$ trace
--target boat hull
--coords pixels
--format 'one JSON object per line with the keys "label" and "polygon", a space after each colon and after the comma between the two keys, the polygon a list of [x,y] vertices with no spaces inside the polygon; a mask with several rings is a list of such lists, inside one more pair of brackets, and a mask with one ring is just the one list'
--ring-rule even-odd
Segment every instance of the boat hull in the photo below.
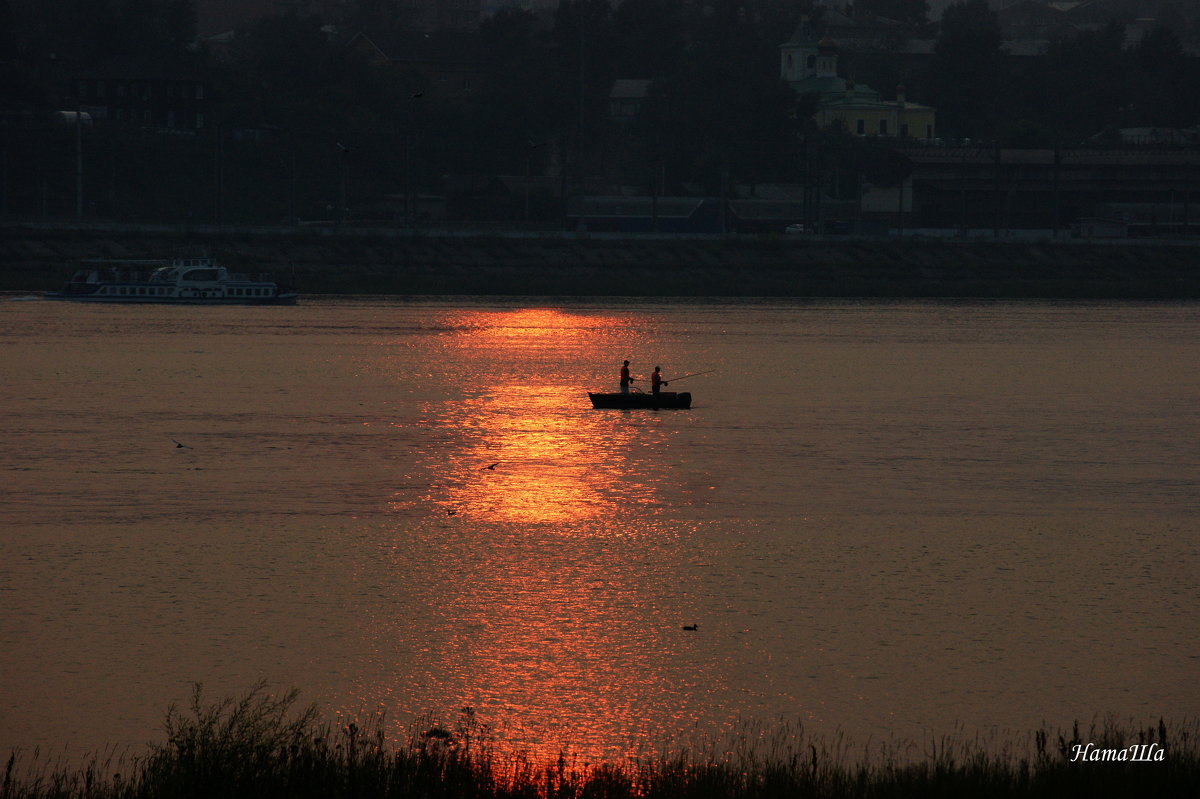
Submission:
{"label": "boat hull", "polygon": [[268,276],[233,273],[213,259],[205,257],[139,260],[85,260],[61,291],[45,294],[47,299],[75,302],[129,304],[230,305],[295,305],[298,298],[296,288],[270,280]]}
{"label": "boat hull", "polygon": [[660,409],[689,409],[691,405],[691,394],[687,392],[661,392],[657,395],[645,393],[588,393],[594,409],[632,409],[639,408]]}
{"label": "boat hull", "polygon": [[87,303],[122,304],[210,305],[297,305],[298,295],[294,293],[262,297],[254,297],[180,296],[145,297],[141,296],[110,296],[90,294],[79,294],[64,292],[49,292],[44,295],[45,299]]}

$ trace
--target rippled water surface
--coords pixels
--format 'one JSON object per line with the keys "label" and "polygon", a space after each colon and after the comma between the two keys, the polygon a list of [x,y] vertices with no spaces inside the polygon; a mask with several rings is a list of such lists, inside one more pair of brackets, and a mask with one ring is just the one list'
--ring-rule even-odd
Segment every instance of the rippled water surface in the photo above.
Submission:
{"label": "rippled water surface", "polygon": [[[542,753],[566,746],[590,758],[636,754],[670,741],[689,745],[744,724],[801,723],[816,734],[917,740],[954,729],[989,735],[1095,718],[1184,718],[1200,714],[1200,411],[1200,317],[1192,304],[815,304],[309,300],[295,308],[92,307],[50,302],[0,302],[0,749],[135,747],[159,738],[166,705],[187,700],[193,680],[218,697],[265,679],[337,714],[383,713],[400,727],[427,712],[446,719],[468,705],[507,742]],[[612,389],[623,357],[643,376],[660,363],[667,375],[716,370],[670,387],[694,393],[692,411],[592,411],[584,392]]]}

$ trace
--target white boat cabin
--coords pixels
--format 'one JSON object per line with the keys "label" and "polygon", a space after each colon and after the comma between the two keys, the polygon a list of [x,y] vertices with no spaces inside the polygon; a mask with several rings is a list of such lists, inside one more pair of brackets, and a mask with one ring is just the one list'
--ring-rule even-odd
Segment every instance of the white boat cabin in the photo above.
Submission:
{"label": "white boat cabin", "polygon": [[64,299],[122,302],[222,302],[245,303],[280,302],[295,303],[295,290],[279,286],[265,275],[234,274],[210,258],[141,261],[93,261],[75,274],[63,292],[53,296]]}

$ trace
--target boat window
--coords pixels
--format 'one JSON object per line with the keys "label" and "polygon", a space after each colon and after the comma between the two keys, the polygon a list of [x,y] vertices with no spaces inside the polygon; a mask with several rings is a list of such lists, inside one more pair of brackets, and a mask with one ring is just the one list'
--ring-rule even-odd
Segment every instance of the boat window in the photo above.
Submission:
{"label": "boat window", "polygon": [[216,269],[192,269],[184,274],[184,279],[191,281],[213,281],[218,279],[218,273]]}

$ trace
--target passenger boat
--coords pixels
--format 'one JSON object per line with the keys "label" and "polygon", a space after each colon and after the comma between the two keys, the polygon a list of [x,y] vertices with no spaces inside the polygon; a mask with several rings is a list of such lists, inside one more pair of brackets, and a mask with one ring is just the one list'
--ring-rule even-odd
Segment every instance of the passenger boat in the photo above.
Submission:
{"label": "passenger boat", "polygon": [[661,392],[657,394],[636,392],[627,394],[621,393],[588,393],[594,409],[666,408],[673,409],[691,409],[691,394],[687,392]]}
{"label": "passenger boat", "polygon": [[233,305],[296,304],[297,292],[291,287],[274,282],[265,275],[234,274],[210,258],[158,260],[87,260],[59,292],[45,294],[47,298],[80,302]]}

